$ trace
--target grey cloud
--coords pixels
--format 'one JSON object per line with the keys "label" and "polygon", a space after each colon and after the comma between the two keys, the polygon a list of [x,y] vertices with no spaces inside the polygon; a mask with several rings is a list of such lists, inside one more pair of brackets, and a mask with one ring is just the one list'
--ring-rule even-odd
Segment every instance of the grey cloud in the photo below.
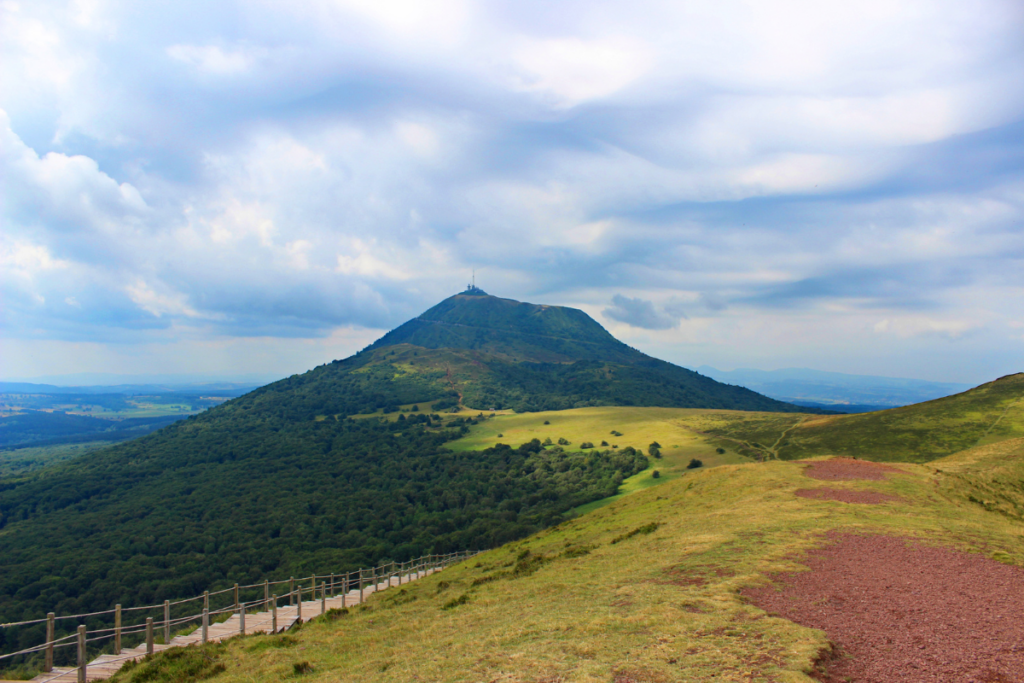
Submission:
{"label": "grey cloud", "polygon": [[612,305],[602,311],[605,316],[638,328],[654,330],[664,330],[674,328],[683,316],[677,307],[673,307],[674,314],[667,311],[659,313],[652,302],[639,298],[626,297],[617,293],[612,299]]}
{"label": "grey cloud", "polygon": [[725,310],[728,306],[727,302],[717,294],[709,292],[703,292],[699,298],[699,302],[707,311],[717,312]]}

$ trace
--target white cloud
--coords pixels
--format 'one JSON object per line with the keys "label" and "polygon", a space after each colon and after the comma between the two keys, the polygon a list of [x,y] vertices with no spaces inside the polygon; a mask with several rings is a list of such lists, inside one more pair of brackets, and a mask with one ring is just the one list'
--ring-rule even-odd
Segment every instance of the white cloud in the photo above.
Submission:
{"label": "white cloud", "polygon": [[167,48],[167,53],[171,58],[184,63],[207,75],[220,76],[231,76],[246,73],[251,69],[262,54],[260,50],[240,48],[226,50],[217,45],[172,45]]}
{"label": "white cloud", "polygon": [[956,339],[981,326],[979,322],[970,320],[958,319],[936,319],[924,316],[907,316],[896,318],[887,318],[880,321],[873,326],[874,331],[880,334],[893,334],[903,338],[930,335],[945,337],[951,339]]}
{"label": "white cloud", "polygon": [[[141,279],[125,287],[127,292],[133,302],[141,308],[154,316],[159,317],[166,315],[182,315],[190,317],[196,317],[200,314],[187,303],[187,297],[181,293],[170,291],[156,292],[152,286]],[[166,287],[160,288],[166,290]]]}
{"label": "white cloud", "polygon": [[612,38],[597,40],[574,38],[525,39],[513,49],[512,56],[518,72],[513,81],[513,87],[528,92],[540,94],[558,108],[568,108],[588,101],[613,95],[643,76],[653,65],[653,58],[648,47],[639,41],[628,38]]}

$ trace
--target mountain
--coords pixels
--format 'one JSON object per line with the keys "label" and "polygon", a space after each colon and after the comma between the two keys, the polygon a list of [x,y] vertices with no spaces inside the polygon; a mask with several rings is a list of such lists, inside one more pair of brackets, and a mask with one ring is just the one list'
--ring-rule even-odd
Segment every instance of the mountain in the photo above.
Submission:
{"label": "mountain", "polygon": [[722,384],[695,372],[646,355],[619,341],[581,310],[564,307],[531,304],[490,296],[477,288],[449,298],[392,331],[359,354],[338,364],[350,400],[336,412],[353,411],[360,402],[363,408],[386,408],[418,401],[442,401],[441,408],[461,404],[475,410],[511,408],[519,412],[607,405],[713,408],[783,412],[809,412],[804,408],[771,399],[744,388]]}
{"label": "mountain", "polygon": [[769,371],[750,369],[739,369],[731,371],[721,371],[709,366],[702,366],[696,369],[703,374],[718,381],[743,386],[776,399],[801,405],[812,405],[832,408],[845,412],[865,412],[864,408],[882,409],[919,403],[966,391],[972,387],[967,384],[829,372],[800,368],[792,368]]}
{"label": "mountain", "polygon": [[[618,341],[582,311],[503,300],[475,290],[452,296],[354,356],[272,383],[141,438],[25,475],[0,479],[0,622],[58,613],[84,612],[192,595],[210,586],[298,575],[317,568],[341,571],[433,552],[491,547],[563,521],[577,507],[614,495],[623,481],[648,467],[648,458],[631,447],[541,444],[540,439],[461,452],[446,445],[489,417],[481,411],[507,407],[519,411],[594,406],[663,406],[792,412],[800,409],[647,356]],[[0,651],[16,646],[0,630]]]}
{"label": "mountain", "polygon": [[[500,444],[472,452],[454,452],[445,445],[488,416],[440,414],[447,407],[536,409],[594,405],[653,405],[793,411],[798,409],[647,356],[619,342],[585,314],[569,308],[524,304],[476,293],[453,296],[356,355],[270,384],[141,438],[23,476],[0,479],[0,623],[57,611],[80,612],[178,597],[230,580],[247,582],[329,567],[340,570],[456,549],[490,547],[562,521],[576,507],[614,494],[622,481],[647,467],[647,458],[630,447],[599,449],[545,447],[536,439],[514,446]],[[384,407],[389,415],[368,415]]]}

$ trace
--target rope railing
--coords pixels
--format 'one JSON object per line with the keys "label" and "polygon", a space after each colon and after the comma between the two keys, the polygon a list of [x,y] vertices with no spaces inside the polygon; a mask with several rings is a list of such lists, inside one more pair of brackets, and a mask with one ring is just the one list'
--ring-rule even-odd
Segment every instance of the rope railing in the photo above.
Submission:
{"label": "rope railing", "polygon": [[[145,646],[146,654],[154,652],[157,630],[163,646],[169,646],[172,639],[186,632],[193,634],[201,630],[201,643],[209,642],[211,621],[227,615],[238,616],[238,633],[246,633],[246,615],[260,620],[260,631],[266,626],[267,614],[271,615],[273,632],[278,630],[278,610],[283,600],[288,608],[296,607],[295,620],[302,621],[302,605],[307,597],[320,604],[321,613],[325,612],[327,599],[335,599],[340,590],[342,607],[353,593],[351,604],[363,603],[367,594],[391,587],[396,579],[399,586],[434,571],[438,571],[475,555],[476,551],[463,551],[442,555],[431,554],[405,562],[390,562],[367,569],[321,574],[241,585],[214,591],[204,591],[201,595],[158,604],[123,608],[118,604],[112,609],[80,614],[58,616],[51,612],[46,618],[0,624],[0,629],[47,624],[44,643],[0,656],[0,663],[18,657],[45,654],[44,673],[53,672],[55,651],[77,645],[77,670],[79,680],[85,680],[88,645],[113,639],[112,653],[117,659],[104,658],[103,665],[136,658],[140,653],[122,656],[126,639]],[[55,633],[58,621],[91,619],[113,615],[114,625],[89,628],[82,623],[75,632],[58,637]],[[202,600],[202,611],[172,618],[171,608]],[[127,624],[122,622],[124,614],[144,612],[148,610],[162,610],[157,617],[138,615]],[[211,599],[233,593],[226,605],[211,609]],[[241,593],[261,588],[264,595],[255,599]],[[196,628],[175,634],[171,631],[198,621]],[[66,670],[42,681],[52,680],[69,674]],[[270,589],[285,585],[288,589],[278,594]],[[223,633],[213,638],[231,637]]]}

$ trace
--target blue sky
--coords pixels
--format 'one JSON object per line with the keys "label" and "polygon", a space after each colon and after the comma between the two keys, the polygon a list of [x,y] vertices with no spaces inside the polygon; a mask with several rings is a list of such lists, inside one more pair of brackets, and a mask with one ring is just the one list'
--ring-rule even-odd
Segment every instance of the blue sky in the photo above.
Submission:
{"label": "blue sky", "polygon": [[284,375],[345,356],[464,286],[475,267],[478,284],[497,296],[583,308],[627,343],[687,367],[793,367],[976,383],[1024,368],[1024,8],[1019,2],[514,2],[347,0],[216,2],[2,1],[0,11],[0,379],[70,373]]}

